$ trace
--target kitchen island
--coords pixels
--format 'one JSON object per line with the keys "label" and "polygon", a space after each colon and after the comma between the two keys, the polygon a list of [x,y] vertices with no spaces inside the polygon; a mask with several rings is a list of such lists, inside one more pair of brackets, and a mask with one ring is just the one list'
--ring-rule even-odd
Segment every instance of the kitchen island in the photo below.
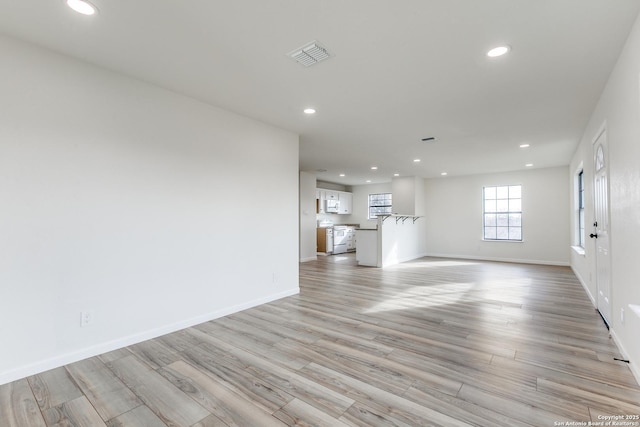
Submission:
{"label": "kitchen island", "polygon": [[415,259],[424,256],[424,251],[422,243],[423,228],[418,221],[421,216],[393,214],[378,216],[376,229],[356,229],[358,244],[356,251],[356,260],[359,266],[383,267]]}

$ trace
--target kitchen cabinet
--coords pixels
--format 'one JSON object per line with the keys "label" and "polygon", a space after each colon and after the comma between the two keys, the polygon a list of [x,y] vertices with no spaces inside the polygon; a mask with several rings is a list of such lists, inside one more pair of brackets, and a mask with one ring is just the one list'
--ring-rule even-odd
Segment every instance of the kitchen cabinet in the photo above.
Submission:
{"label": "kitchen cabinet", "polygon": [[344,192],[339,192],[339,214],[351,214],[352,212],[352,202],[353,198],[352,193]]}
{"label": "kitchen cabinet", "polygon": [[351,252],[356,250],[356,230],[354,226],[347,226],[346,236],[347,244],[347,252]]}
{"label": "kitchen cabinet", "polygon": [[316,213],[321,214],[333,213],[334,214],[352,214],[353,198],[352,193],[340,191],[322,189],[318,188],[316,191]]}
{"label": "kitchen cabinet", "polygon": [[339,200],[339,193],[341,192],[329,190],[324,190],[325,196],[325,200]]}

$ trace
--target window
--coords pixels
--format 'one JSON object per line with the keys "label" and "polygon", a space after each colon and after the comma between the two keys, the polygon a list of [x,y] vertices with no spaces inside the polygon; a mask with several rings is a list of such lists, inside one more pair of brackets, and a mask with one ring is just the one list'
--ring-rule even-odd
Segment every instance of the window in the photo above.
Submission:
{"label": "window", "polygon": [[368,219],[376,219],[378,215],[388,215],[392,213],[392,193],[379,193],[377,194],[369,194],[368,203]]}
{"label": "window", "polygon": [[511,186],[504,186],[484,187],[483,190],[484,211],[483,216],[483,240],[522,241],[522,214],[521,191],[521,185],[513,185]]}
{"label": "window", "polygon": [[577,176],[577,184],[576,188],[577,194],[577,214],[578,234],[577,238],[578,242],[578,246],[583,247],[585,246],[585,231],[584,210],[585,206],[584,195],[584,177],[583,170],[580,170]]}

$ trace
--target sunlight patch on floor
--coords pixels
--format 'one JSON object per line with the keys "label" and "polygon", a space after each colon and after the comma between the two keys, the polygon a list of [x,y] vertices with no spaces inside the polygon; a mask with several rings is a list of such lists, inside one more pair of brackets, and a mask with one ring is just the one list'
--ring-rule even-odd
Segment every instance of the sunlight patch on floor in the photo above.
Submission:
{"label": "sunlight patch on floor", "polygon": [[472,282],[470,283],[451,283],[437,287],[421,286],[417,286],[411,287],[385,300],[374,305],[363,312],[365,314],[408,309],[435,307],[458,303],[476,284]]}
{"label": "sunlight patch on floor", "polygon": [[467,261],[445,260],[440,261],[412,261],[395,265],[392,267],[399,269],[428,268],[445,267],[453,267],[464,266],[477,265],[477,262]]}
{"label": "sunlight patch on floor", "polygon": [[509,304],[524,304],[530,296],[529,293],[529,289],[532,282],[532,278],[523,277],[505,280],[487,280],[489,281],[479,283],[477,291],[480,292],[483,300],[497,301]]}

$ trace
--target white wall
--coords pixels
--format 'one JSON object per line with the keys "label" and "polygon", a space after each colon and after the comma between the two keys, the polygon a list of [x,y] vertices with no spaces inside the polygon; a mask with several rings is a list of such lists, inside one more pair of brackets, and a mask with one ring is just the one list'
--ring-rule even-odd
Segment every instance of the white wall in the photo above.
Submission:
{"label": "white wall", "polygon": [[300,208],[299,216],[300,236],[300,252],[299,256],[301,262],[316,260],[317,247],[316,222],[316,177],[313,173],[300,172],[299,192]]}
{"label": "white wall", "polygon": [[350,187],[340,184],[332,183],[324,181],[318,181],[317,179],[316,184],[316,188],[319,188],[333,190],[347,192],[351,191]]}
{"label": "white wall", "polygon": [[[426,250],[429,255],[505,261],[568,265],[570,245],[569,230],[569,174],[567,166],[505,173],[427,179],[425,183],[426,199]],[[521,184],[523,195],[523,242],[482,241],[482,186],[510,185]]]}
{"label": "white wall", "polygon": [[411,176],[412,177],[397,177],[392,179],[392,193],[393,213],[408,215],[416,215],[416,197],[417,193],[416,182],[423,181],[423,179]]}
{"label": "white wall", "polygon": [[402,235],[411,234],[417,235],[417,239],[414,243],[411,239],[403,238],[405,254],[398,259],[406,260],[413,259],[426,254],[426,230],[427,226],[425,216],[427,204],[430,203],[426,200],[425,183],[425,179],[421,177],[409,176],[411,177],[396,177],[392,179],[392,194],[393,212],[399,214],[422,216],[414,222],[412,221],[411,231],[407,233],[407,227],[402,227],[398,229]]}
{"label": "white wall", "polygon": [[[593,213],[592,199],[593,195],[593,164],[592,143],[602,127],[606,125],[609,153],[611,270],[612,334],[625,356],[631,360],[630,367],[640,383],[640,340],[638,334],[640,330],[640,316],[633,313],[630,305],[640,305],[640,264],[637,259],[640,252],[640,82],[640,17],[633,27],[626,45],[593,113],[579,146],[572,160],[570,170],[575,172],[581,163],[584,165],[586,201],[585,211],[586,235],[592,231]],[[593,300],[596,294],[595,271],[595,242],[587,237],[584,257],[574,254],[571,261],[572,268],[582,280]],[[625,309],[625,323],[620,320],[621,309]]]}
{"label": "white wall", "polygon": [[[0,338],[0,384],[270,300],[298,292],[298,136],[118,74],[0,36],[2,59],[0,70]],[[80,328],[80,312],[86,310],[93,312],[94,324]]]}

